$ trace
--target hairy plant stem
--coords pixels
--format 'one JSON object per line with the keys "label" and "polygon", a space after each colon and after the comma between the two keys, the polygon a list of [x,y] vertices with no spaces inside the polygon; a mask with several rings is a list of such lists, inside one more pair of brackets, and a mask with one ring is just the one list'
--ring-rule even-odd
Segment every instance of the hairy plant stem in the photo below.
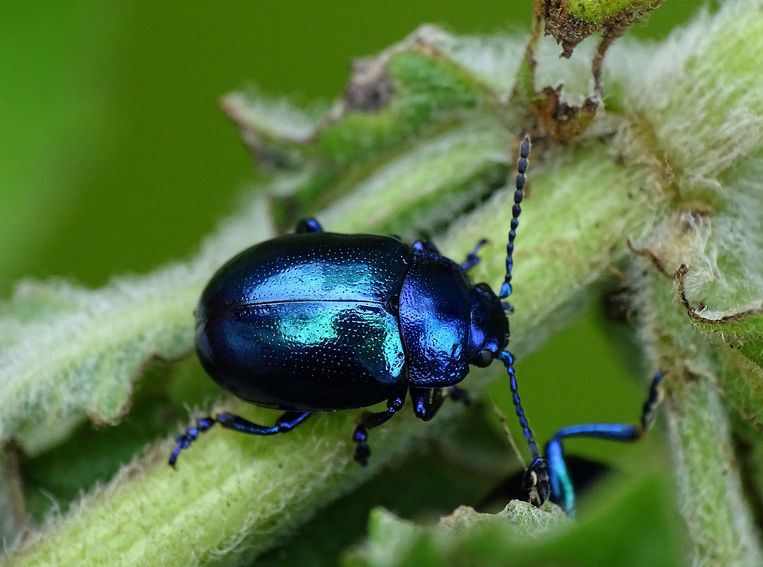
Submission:
{"label": "hairy plant stem", "polygon": [[662,412],[666,417],[669,444],[680,515],[685,527],[691,566],[723,565],[758,566],[763,561],[758,534],[744,494],[733,444],[728,412],[718,388],[718,378],[723,370],[720,346],[710,344],[698,331],[687,329],[685,309],[674,301],[676,291],[673,283],[653,269],[647,277],[642,305],[645,310],[643,334],[656,365],[668,371],[664,386],[665,398]]}
{"label": "hairy plant stem", "polygon": [[689,557],[693,565],[738,565],[759,566],[763,560],[756,532],[739,477],[739,465],[734,454],[728,417],[717,387],[711,377],[693,374],[685,368],[683,374],[675,372],[667,389],[666,414],[671,452],[674,464],[680,514],[684,523],[689,544]]}

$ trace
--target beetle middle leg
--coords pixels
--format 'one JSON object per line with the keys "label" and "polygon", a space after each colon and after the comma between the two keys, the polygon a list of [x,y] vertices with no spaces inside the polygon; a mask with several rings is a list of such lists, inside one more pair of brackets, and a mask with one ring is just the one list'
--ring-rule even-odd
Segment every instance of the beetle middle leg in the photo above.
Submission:
{"label": "beetle middle leg", "polygon": [[310,218],[300,220],[297,224],[295,231],[297,233],[318,233],[323,232],[323,229],[319,222],[314,218],[310,217]]}
{"label": "beetle middle leg", "polygon": [[263,426],[249,421],[239,416],[226,412],[198,419],[195,426],[188,428],[184,434],[178,437],[176,446],[169,459],[169,464],[174,467],[180,452],[190,447],[191,443],[197,439],[198,435],[212,427],[215,423],[219,423],[222,427],[251,435],[271,435],[289,432],[302,423],[310,416],[311,412],[289,411],[281,415],[273,426]]}
{"label": "beetle middle leg", "polygon": [[414,413],[418,418],[427,421],[431,420],[439,410],[443,403],[444,399],[442,388],[434,388],[410,387],[411,396],[413,405]]}
{"label": "beetle middle leg", "polygon": [[360,421],[353,434],[353,440],[356,444],[354,456],[354,460],[365,466],[371,453],[368,443],[368,429],[374,428],[386,422],[392,417],[403,407],[406,395],[404,389],[403,392],[388,399],[387,404],[387,410],[380,412],[366,412],[361,415]]}

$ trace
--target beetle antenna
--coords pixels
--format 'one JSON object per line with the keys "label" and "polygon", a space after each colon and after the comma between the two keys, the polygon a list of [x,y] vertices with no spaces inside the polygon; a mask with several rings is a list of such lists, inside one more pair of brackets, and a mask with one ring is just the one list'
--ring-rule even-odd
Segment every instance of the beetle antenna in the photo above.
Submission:
{"label": "beetle antenna", "polygon": [[[516,237],[516,233],[519,223],[518,219],[521,213],[521,203],[524,197],[524,188],[526,180],[526,173],[528,166],[528,159],[531,148],[531,141],[529,135],[525,135],[520,146],[519,158],[517,164],[517,174],[515,183],[514,204],[512,208],[512,216],[506,250],[506,275],[500,289],[499,297],[504,300],[511,295],[512,291],[511,281],[512,277],[513,263],[514,241]],[[504,307],[511,311],[511,308],[508,303],[504,302]]]}
{"label": "beetle antenna", "polygon": [[518,387],[515,374],[514,363],[514,357],[507,349],[498,353],[498,357],[504,364],[510,379],[510,386],[514,407],[517,416],[525,438],[533,458],[533,461],[539,458],[540,454],[531,429],[523,409],[518,391]]}

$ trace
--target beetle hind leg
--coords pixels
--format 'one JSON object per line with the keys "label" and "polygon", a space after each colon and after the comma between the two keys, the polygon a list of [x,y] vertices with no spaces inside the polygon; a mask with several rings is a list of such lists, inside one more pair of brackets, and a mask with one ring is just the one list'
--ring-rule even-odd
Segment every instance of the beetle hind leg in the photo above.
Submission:
{"label": "beetle hind leg", "polygon": [[380,412],[364,412],[360,418],[360,422],[357,426],[353,434],[353,440],[356,444],[354,456],[354,460],[364,466],[367,465],[368,459],[371,453],[368,443],[368,429],[380,426],[391,418],[403,407],[405,400],[405,391],[402,394],[391,397],[387,402],[387,410]]}
{"label": "beetle hind leg", "polygon": [[249,421],[239,416],[226,412],[198,419],[195,426],[187,429],[185,433],[179,436],[176,441],[176,446],[170,456],[169,465],[174,467],[180,452],[190,447],[200,434],[212,427],[215,423],[219,423],[222,427],[251,435],[271,435],[289,432],[307,419],[311,414],[310,412],[290,411],[281,415],[273,426],[263,426]]}

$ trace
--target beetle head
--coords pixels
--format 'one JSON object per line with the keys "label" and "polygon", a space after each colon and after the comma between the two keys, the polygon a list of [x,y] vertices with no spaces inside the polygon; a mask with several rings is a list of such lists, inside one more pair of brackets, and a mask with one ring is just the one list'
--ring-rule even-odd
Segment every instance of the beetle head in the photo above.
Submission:
{"label": "beetle head", "polygon": [[470,354],[470,363],[476,366],[483,367],[489,366],[498,353],[502,351],[508,343],[509,323],[501,302],[487,284],[481,283],[472,287],[470,295],[471,305],[470,336],[469,342]]}

